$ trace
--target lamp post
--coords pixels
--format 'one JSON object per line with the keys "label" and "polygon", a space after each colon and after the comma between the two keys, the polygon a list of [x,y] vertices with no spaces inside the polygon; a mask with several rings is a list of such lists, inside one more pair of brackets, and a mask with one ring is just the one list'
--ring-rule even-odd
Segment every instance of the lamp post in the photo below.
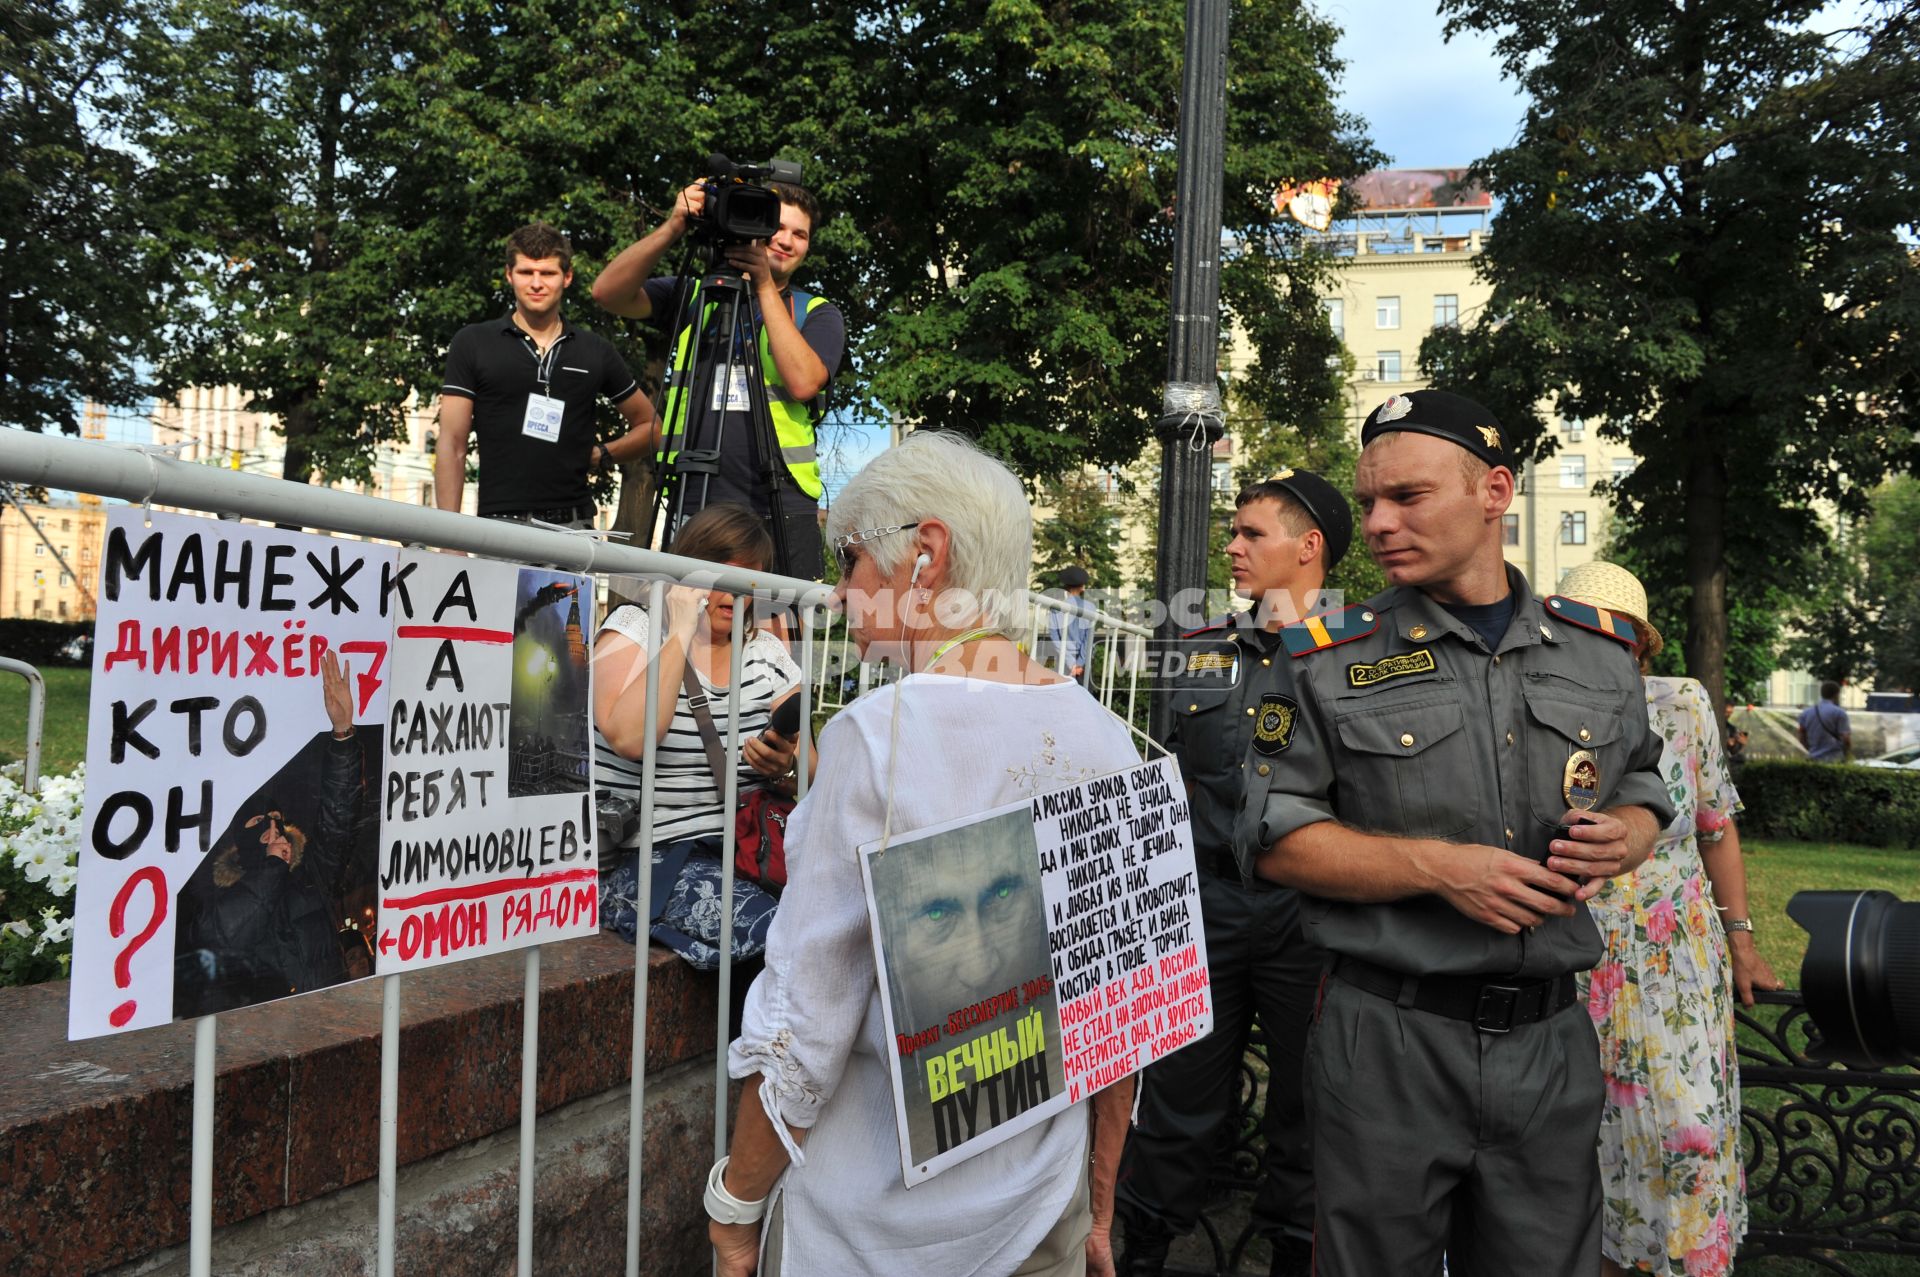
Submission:
{"label": "lamp post", "polygon": [[[1161,442],[1159,552],[1155,575],[1156,596],[1170,608],[1160,627],[1161,638],[1176,637],[1181,627],[1170,605],[1181,594],[1205,586],[1213,444],[1225,433],[1218,381],[1219,325],[1219,271],[1225,119],[1226,73],[1230,10],[1226,0],[1188,0],[1182,88],[1168,376],[1156,432]],[[1149,730],[1156,739],[1164,739],[1172,708],[1166,694],[1153,697]]]}

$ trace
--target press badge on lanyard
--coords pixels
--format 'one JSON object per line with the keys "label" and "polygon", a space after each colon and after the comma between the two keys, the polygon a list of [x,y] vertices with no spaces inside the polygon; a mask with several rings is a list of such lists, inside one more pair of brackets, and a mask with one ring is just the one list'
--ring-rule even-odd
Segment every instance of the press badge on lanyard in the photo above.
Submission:
{"label": "press badge on lanyard", "polygon": [[557,339],[542,356],[536,356],[538,365],[536,375],[540,388],[529,395],[522,428],[523,435],[552,443],[559,442],[565,406],[562,401],[544,393],[549,389],[553,363],[561,343]]}
{"label": "press badge on lanyard", "polygon": [[749,408],[747,381],[747,368],[736,363],[730,367],[724,390],[725,402],[722,403],[723,387],[716,377],[710,412],[746,412]]}

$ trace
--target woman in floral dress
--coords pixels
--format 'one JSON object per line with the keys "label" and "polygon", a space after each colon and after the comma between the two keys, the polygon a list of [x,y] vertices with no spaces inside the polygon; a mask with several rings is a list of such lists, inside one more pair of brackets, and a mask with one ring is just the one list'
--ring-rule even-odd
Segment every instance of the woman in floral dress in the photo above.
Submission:
{"label": "woman in floral dress", "polygon": [[[1733,1037],[1732,996],[1752,1006],[1754,990],[1782,987],[1753,944],[1744,868],[1733,818],[1742,806],[1729,776],[1710,700],[1699,681],[1648,676],[1646,690],[1651,725],[1664,742],[1662,767],[1677,813],[1645,865],[1613,881],[1590,902],[1607,950],[1588,980],[1587,1004],[1599,1036],[1607,1092],[1599,1138],[1604,1203],[1603,1268],[1608,1277],[1633,1271],[1701,1277],[1727,1274],[1748,1222],[1739,1148],[1739,1083]],[[1648,621],[1645,590],[1631,574],[1613,564],[1593,563],[1570,572],[1560,592],[1631,619],[1643,664],[1661,649],[1661,636]]]}

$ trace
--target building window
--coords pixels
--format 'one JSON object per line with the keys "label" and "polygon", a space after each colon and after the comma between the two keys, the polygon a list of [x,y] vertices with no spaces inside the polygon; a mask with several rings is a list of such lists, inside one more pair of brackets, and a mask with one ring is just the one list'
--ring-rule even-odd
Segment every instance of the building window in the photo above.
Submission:
{"label": "building window", "polygon": [[1637,458],[1630,456],[1617,456],[1611,459],[1611,475],[1614,480],[1621,480],[1632,474],[1637,467]]}
{"label": "building window", "polygon": [[1376,299],[1376,328],[1381,329],[1398,329],[1400,325],[1400,299],[1396,296],[1383,296]]}
{"label": "building window", "polygon": [[1233,480],[1230,462],[1223,460],[1217,460],[1212,463],[1212,486],[1216,493],[1234,493]]}
{"label": "building window", "polygon": [[46,548],[44,543],[36,542],[33,548],[35,557],[44,557],[46,554]]}
{"label": "building window", "polygon": [[1376,379],[1385,382],[1398,382],[1401,378],[1401,370],[1400,351],[1379,351],[1376,357]]}
{"label": "building window", "polygon": [[1560,488],[1584,488],[1587,484],[1585,456],[1563,456],[1560,460]]}
{"label": "building window", "polygon": [[1585,511],[1570,511],[1562,513],[1560,542],[1564,545],[1585,545],[1587,541],[1587,519]]}
{"label": "building window", "polygon": [[1434,296],[1433,317],[1433,324],[1435,328],[1457,327],[1459,318],[1459,300],[1457,294],[1444,294]]}
{"label": "building window", "polygon": [[67,518],[63,518],[61,521],[61,531],[66,532],[71,531],[71,520]]}
{"label": "building window", "polygon": [[1321,300],[1334,336],[1344,339],[1344,300],[1339,298],[1329,298]]}
{"label": "building window", "polygon": [[83,547],[80,551],[80,560],[83,565],[90,564],[94,558],[94,550],[90,547]]}
{"label": "building window", "polygon": [[1518,546],[1520,542],[1520,522],[1518,514],[1507,514],[1502,516],[1502,537],[1503,545],[1510,546]]}
{"label": "building window", "polygon": [[1576,443],[1582,442],[1584,438],[1584,420],[1567,418],[1562,420],[1562,428],[1569,442]]}
{"label": "building window", "polygon": [[62,587],[70,587],[73,583],[73,577],[69,572],[61,571],[59,583]]}
{"label": "building window", "polygon": [[68,618],[68,603],[62,600],[57,603],[58,618],[64,620]]}

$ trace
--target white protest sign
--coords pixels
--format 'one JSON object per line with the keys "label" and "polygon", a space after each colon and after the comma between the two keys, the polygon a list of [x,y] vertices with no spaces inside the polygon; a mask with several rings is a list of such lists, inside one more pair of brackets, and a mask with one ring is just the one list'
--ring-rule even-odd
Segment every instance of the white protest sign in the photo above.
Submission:
{"label": "white protest sign", "polygon": [[[376,832],[369,792],[379,774],[391,622],[387,609],[393,548],[249,525],[121,507],[110,512],[102,567],[89,722],[86,795],[79,865],[68,1036],[75,1039],[139,1028],[322,987],[371,972],[371,954],[355,938],[372,920]],[[333,715],[345,709],[351,733],[336,742]],[[342,676],[329,705],[329,657]]]}
{"label": "white protest sign", "polygon": [[273,1000],[364,977],[593,932],[597,919],[589,711],[589,578],[224,521],[123,508],[111,512],[102,564],[68,1032],[75,1040]]}
{"label": "white protest sign", "polygon": [[1211,1032],[1213,1021],[1209,973],[1185,790],[1174,758],[1163,758],[1039,798],[1034,803],[1055,979],[1059,995],[1069,1099],[1078,1100]]}
{"label": "white protest sign", "polygon": [[382,789],[379,972],[387,974],[594,932],[598,924],[590,706],[591,577],[411,551],[402,555],[400,574],[407,589],[397,599],[387,772]]}
{"label": "white protest sign", "polygon": [[[1165,760],[1041,794],[1029,801],[900,836],[882,852],[876,842],[860,848],[883,1007],[895,1050],[892,1073],[903,1174],[909,1188],[1025,1130],[1210,1030],[1212,1016],[1191,838],[1176,764]],[[1140,1023],[1118,1019],[1137,1008]]]}

